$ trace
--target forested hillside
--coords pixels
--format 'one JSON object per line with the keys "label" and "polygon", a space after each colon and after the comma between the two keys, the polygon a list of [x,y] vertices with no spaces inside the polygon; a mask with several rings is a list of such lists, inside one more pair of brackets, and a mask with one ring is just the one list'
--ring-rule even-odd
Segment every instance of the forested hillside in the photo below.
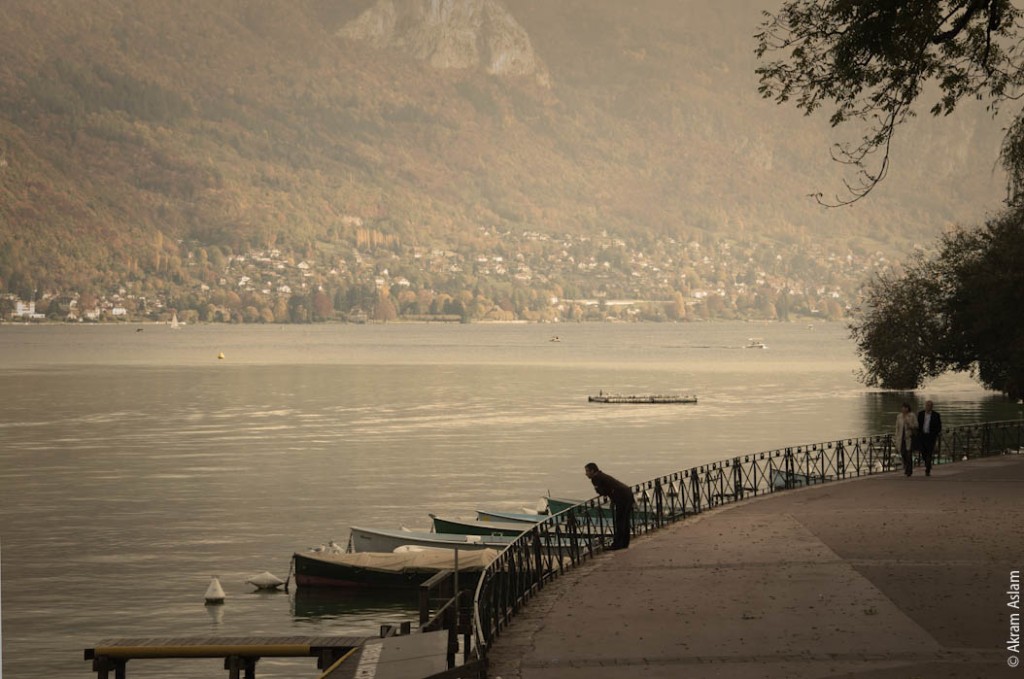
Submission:
{"label": "forested hillside", "polygon": [[[1001,179],[992,173],[1000,126],[979,112],[938,121],[921,119],[899,139],[889,181],[854,209],[822,210],[806,194],[842,191],[840,169],[829,160],[827,125],[758,99],[751,37],[769,1],[587,0],[449,0],[432,16],[418,0],[75,0],[6,0],[0,7],[0,291],[27,297],[69,292],[99,295],[118,289],[190,299],[194,309],[223,281],[231,256],[275,249],[288,262],[315,261],[341,277],[329,294],[380,278],[381,269],[409,266],[417,251],[497,252],[501,233],[623,238],[636,249],[655,250],[664,243],[739,241],[754,249],[784,252],[814,243],[826,251],[900,255],[957,221],[977,221],[1000,202]],[[586,267],[571,267],[579,296],[593,294],[602,283],[587,284]],[[460,271],[459,289],[480,288],[480,271]],[[663,281],[651,299],[695,288]],[[410,280],[412,287],[439,287],[444,281]],[[389,16],[392,33],[373,33]]]}

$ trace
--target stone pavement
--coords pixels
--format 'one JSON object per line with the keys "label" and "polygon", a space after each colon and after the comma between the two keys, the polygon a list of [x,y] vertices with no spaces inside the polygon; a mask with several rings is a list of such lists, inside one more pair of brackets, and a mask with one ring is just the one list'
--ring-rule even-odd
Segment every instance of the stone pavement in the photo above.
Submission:
{"label": "stone pavement", "polygon": [[912,477],[891,473],[764,496],[697,516],[636,540],[629,550],[604,553],[550,584],[528,604],[496,641],[490,655],[490,679],[737,678],[841,678],[922,679],[1024,677],[1024,668],[1011,669],[1012,659],[1024,656],[1006,649],[1011,636],[1011,572],[1024,569],[1024,455],[1008,455],[938,466],[928,478],[918,469]]}

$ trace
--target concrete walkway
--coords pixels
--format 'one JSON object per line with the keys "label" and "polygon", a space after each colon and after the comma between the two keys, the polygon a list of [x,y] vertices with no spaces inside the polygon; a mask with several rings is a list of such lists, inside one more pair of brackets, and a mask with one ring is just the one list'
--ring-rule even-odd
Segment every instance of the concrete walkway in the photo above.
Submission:
{"label": "concrete walkway", "polygon": [[761,497],[694,517],[635,541],[629,550],[605,553],[549,585],[515,619],[497,640],[491,655],[491,679],[746,678],[874,677],[887,679],[1024,678],[1024,668],[1011,669],[1009,652],[1011,571],[1024,570],[1024,456],[1009,455],[936,467],[929,478],[919,469],[910,479],[897,472]]}

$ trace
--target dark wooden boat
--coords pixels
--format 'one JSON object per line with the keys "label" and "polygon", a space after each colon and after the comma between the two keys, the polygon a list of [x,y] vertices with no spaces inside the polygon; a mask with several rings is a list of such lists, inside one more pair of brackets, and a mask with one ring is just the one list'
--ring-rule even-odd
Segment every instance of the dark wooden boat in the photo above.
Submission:
{"label": "dark wooden boat", "polygon": [[532,523],[463,520],[459,519],[440,517],[430,514],[434,531],[438,533],[489,536],[516,536],[536,525]]}
{"label": "dark wooden boat", "polygon": [[[455,552],[450,549],[421,549],[398,552],[325,553],[321,552],[297,552],[293,554],[294,573],[297,587],[383,588],[392,589],[417,587],[438,572],[455,569]],[[495,558],[498,552],[493,549],[460,551],[458,555],[458,564],[460,575],[464,573],[469,577],[474,577]]]}

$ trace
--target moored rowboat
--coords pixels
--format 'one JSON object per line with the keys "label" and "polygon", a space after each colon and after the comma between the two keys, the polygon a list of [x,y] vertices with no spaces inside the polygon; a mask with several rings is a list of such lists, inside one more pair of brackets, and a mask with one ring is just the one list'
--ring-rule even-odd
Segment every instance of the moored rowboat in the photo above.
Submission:
{"label": "moored rowboat", "polygon": [[[293,553],[295,580],[298,587],[385,588],[389,589],[417,587],[438,572],[455,569],[455,551],[448,549],[423,549],[419,551],[376,553],[371,552],[334,554],[305,552]],[[497,550],[484,549],[458,553],[459,571],[474,574],[483,570],[497,556]]]}
{"label": "moored rowboat", "polygon": [[556,514],[577,505],[582,504],[586,500],[579,500],[562,498],[544,497],[550,514]]}
{"label": "moored rowboat", "polygon": [[517,513],[487,510],[476,510],[477,522],[494,522],[536,524],[549,516],[546,515]]}
{"label": "moored rowboat", "polygon": [[[570,508],[584,503],[586,501],[560,498],[555,498],[547,497],[548,510],[552,514],[556,514],[564,511]],[[580,514],[595,517],[600,517],[607,520],[612,520],[613,513],[610,507],[592,507],[578,510]]]}
{"label": "moored rowboat", "polygon": [[442,518],[430,513],[435,533],[441,533],[488,536],[494,535],[505,536],[517,536],[523,532],[530,529],[534,524],[504,522],[483,522],[468,520]]}
{"label": "moored rowboat", "polygon": [[506,536],[490,536],[437,533],[422,531],[411,531],[368,528],[352,526],[350,530],[349,548],[351,552],[391,552],[398,548],[408,546],[468,550],[479,550],[489,548],[501,550],[515,538]]}

